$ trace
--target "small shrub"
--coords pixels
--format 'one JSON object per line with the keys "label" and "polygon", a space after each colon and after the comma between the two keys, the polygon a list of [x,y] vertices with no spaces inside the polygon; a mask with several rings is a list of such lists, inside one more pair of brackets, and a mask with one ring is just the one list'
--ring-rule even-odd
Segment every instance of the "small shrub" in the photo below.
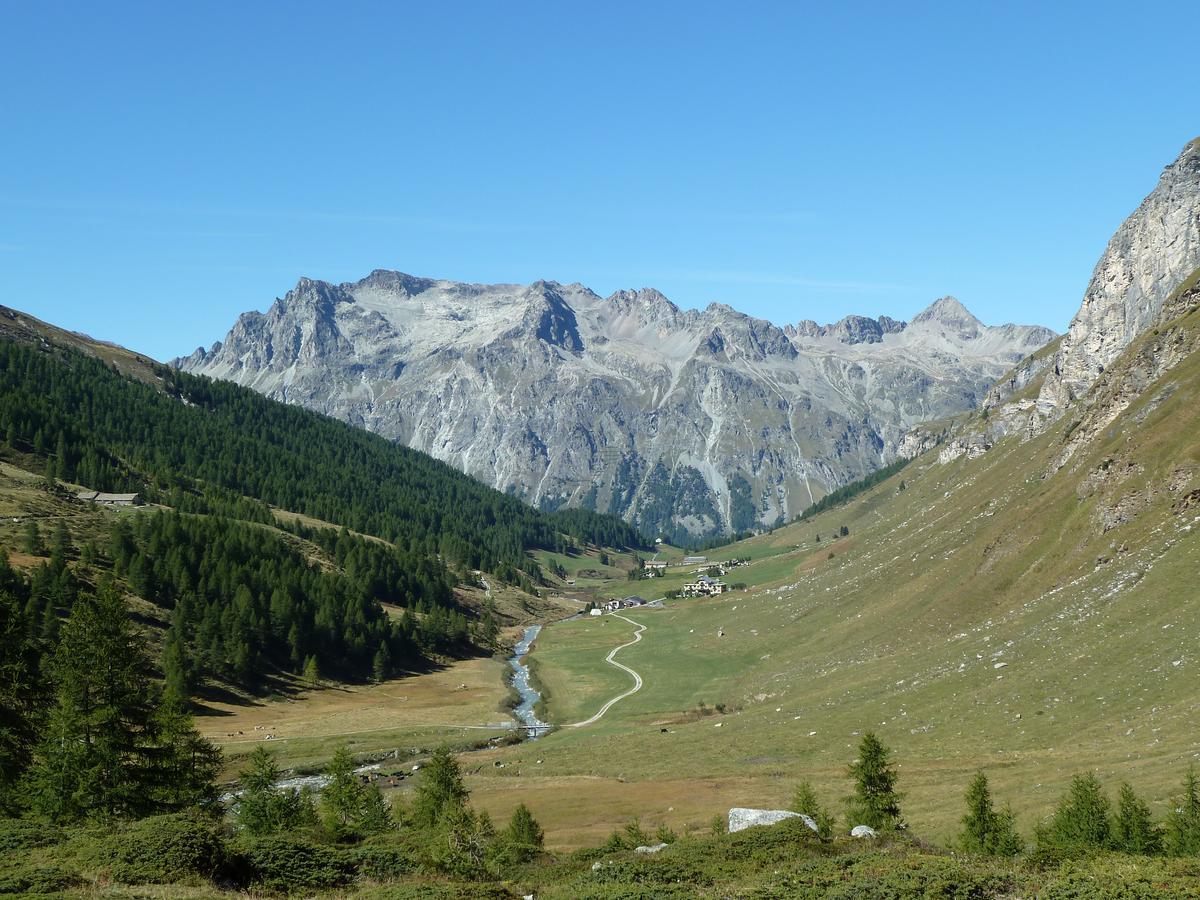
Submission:
{"label": "small shrub", "polygon": [[16,851],[47,846],[57,843],[62,839],[62,832],[54,826],[25,820],[13,819],[0,819],[0,854],[8,854]]}
{"label": "small shrub", "polygon": [[396,880],[414,872],[417,867],[412,855],[407,851],[397,847],[363,845],[343,851],[346,861],[360,877],[380,882]]}
{"label": "small shrub", "polygon": [[209,878],[226,862],[227,852],[221,826],[217,822],[191,814],[182,813],[143,819],[115,832],[106,845],[106,855],[110,863],[112,879],[129,884],[172,883],[198,876]]}
{"label": "small shrub", "polygon": [[342,886],[350,881],[351,865],[344,854],[333,848],[293,839],[270,837],[260,840],[248,847],[245,854],[254,880],[270,890],[285,892],[322,890]]}
{"label": "small shrub", "polygon": [[57,894],[83,885],[83,881],[77,875],[52,866],[39,866],[0,875],[0,895],[18,895],[22,896],[52,894]]}

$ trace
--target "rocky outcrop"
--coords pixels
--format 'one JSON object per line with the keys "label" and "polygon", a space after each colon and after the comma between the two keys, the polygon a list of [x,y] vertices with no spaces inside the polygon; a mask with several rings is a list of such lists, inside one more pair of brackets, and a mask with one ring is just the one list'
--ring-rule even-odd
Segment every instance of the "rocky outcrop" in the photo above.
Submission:
{"label": "rocky outcrop", "polygon": [[185,370],[234,381],[273,397],[326,413],[419,449],[538,506],[583,505],[627,517],[647,531],[679,540],[764,526],[794,516],[824,493],[894,460],[909,428],[974,408],[996,378],[1055,336],[1043,327],[983,325],[952,297],[939,300],[910,322],[849,316],[834,324],[781,328],[718,303],[701,310],[682,310],[653,288],[601,297],[580,284],[477,285],[377,271],[361,281],[336,285],[305,278],[264,313],[244,313],[224,340],[175,362]]}
{"label": "rocky outcrop", "polygon": [[1083,395],[1130,342],[1158,320],[1164,302],[1194,270],[1200,267],[1200,137],[1189,144],[1174,163],[1165,168],[1156,187],[1116,232],[1094,270],[1080,309],[1069,327],[1039,396],[1038,407],[1046,418],[1057,418],[1073,400]]}
{"label": "rocky outcrop", "polygon": [[[1200,333],[1180,321],[1166,321],[1134,344],[1115,365],[1104,373],[1090,391],[1069,409],[1070,426],[1051,471],[1056,471],[1069,464],[1080,448],[1091,443],[1122,413],[1134,403],[1143,400],[1149,388],[1178,364],[1200,351]],[[1163,307],[1172,320],[1200,309],[1200,269],[1167,299]],[[1169,397],[1173,389],[1169,385],[1144,402],[1139,415],[1143,419]]]}

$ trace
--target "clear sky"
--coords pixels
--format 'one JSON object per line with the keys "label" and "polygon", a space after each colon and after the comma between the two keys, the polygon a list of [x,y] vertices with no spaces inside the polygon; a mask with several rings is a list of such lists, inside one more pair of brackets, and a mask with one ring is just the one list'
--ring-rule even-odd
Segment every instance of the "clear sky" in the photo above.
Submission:
{"label": "clear sky", "polygon": [[1200,30],[1199,3],[532,3],[66,3],[4,1],[0,11],[0,302],[166,359],[222,337],[240,311],[265,308],[303,276],[353,281],[377,267],[466,281],[580,281],[600,292],[653,285],[684,307],[719,301],[782,324],[807,317],[829,322],[851,312],[908,318],[938,296],[953,293],[987,322],[1016,320],[1065,329],[1108,237],[1200,126],[1195,39]]}

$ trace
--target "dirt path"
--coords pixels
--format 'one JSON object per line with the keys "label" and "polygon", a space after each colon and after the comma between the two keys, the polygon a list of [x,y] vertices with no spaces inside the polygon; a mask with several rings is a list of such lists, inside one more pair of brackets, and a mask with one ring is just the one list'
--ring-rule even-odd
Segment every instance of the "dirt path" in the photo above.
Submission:
{"label": "dirt path", "polygon": [[633,640],[619,646],[610,651],[606,658],[606,662],[630,674],[634,679],[634,686],[630,689],[606,702],[595,715],[583,721],[566,725],[564,727],[576,728],[583,727],[593,724],[604,716],[607,711],[618,702],[638,692],[643,687],[643,679],[637,671],[613,659],[620,650],[640,642],[646,626],[616,613],[610,614],[633,625],[638,629]]}

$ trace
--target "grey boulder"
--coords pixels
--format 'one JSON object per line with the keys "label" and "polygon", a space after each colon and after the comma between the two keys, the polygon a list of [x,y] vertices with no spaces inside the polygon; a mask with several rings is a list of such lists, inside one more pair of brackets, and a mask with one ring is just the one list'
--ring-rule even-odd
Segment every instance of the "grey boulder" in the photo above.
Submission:
{"label": "grey boulder", "polygon": [[728,832],[733,833],[757,826],[774,824],[792,818],[801,818],[805,825],[815,833],[820,832],[816,822],[810,817],[804,814],[786,810],[772,810],[734,807],[729,810],[728,817]]}

